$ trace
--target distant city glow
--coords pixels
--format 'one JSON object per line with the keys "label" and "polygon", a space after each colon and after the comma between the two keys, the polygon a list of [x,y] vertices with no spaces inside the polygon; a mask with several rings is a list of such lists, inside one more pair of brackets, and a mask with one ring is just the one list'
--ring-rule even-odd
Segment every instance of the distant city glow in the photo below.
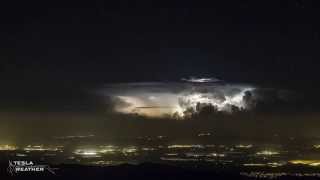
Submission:
{"label": "distant city glow", "polygon": [[219,153],[211,153],[206,156],[210,157],[225,157],[225,154]]}
{"label": "distant city glow", "polygon": [[248,145],[242,144],[238,144],[240,145],[236,145],[236,148],[241,148],[248,149],[253,147],[253,145],[251,144],[246,144]]}
{"label": "distant city glow", "polygon": [[122,149],[122,152],[126,154],[129,153],[133,153],[137,152],[137,148],[133,146],[131,147],[127,147]]}
{"label": "distant city glow", "polygon": [[192,161],[200,161],[198,159],[190,158],[173,158],[161,157],[160,159],[164,161],[185,161],[183,162]]}
{"label": "distant city glow", "polygon": [[63,146],[53,147],[46,147],[43,145],[29,145],[23,149],[25,150],[23,151],[55,151],[62,150],[60,149],[64,147]]}
{"label": "distant city glow", "polygon": [[269,166],[272,167],[278,167],[286,165],[286,162],[270,162],[266,164]]}
{"label": "distant city glow", "polygon": [[[178,144],[164,145],[162,140],[157,144],[146,144],[139,146],[127,144],[126,145],[100,144],[88,144],[76,147],[71,151],[65,151],[64,145],[30,144],[20,149],[12,145],[5,144],[0,146],[0,150],[12,150],[11,157],[18,158],[32,158],[35,154],[40,156],[44,159],[60,158],[72,163],[99,166],[112,166],[122,164],[136,164],[144,162],[146,158],[150,157],[150,163],[156,158],[156,163],[160,161],[164,163],[168,162],[175,163],[191,162],[208,163],[218,165],[222,164],[226,166],[235,164],[239,165],[243,168],[253,168],[261,170],[268,168],[279,170],[278,167],[302,166],[306,168],[320,167],[320,160],[316,159],[307,159],[311,158],[308,154],[310,151],[310,147],[305,147],[305,150],[285,149],[281,151],[276,151],[276,149],[268,148],[261,144],[248,144],[244,143],[238,144],[225,144],[221,143],[217,144]],[[275,177],[279,174],[268,174],[259,173],[255,174],[246,174],[251,177]],[[163,136],[142,136],[143,140],[170,138]],[[195,135],[196,138],[200,134],[208,135],[208,133],[200,133]],[[276,147],[276,144],[271,144],[271,147]],[[254,151],[261,148],[265,148],[259,151]]]}
{"label": "distant city glow", "polygon": [[199,137],[206,136],[211,136],[211,133],[199,133],[198,135]]}
{"label": "distant city glow", "polygon": [[265,150],[263,151],[258,152],[255,154],[260,155],[270,156],[275,155],[279,155],[280,153],[275,151]]}
{"label": "distant city glow", "polygon": [[114,161],[110,160],[108,161],[102,160],[98,160],[100,161],[95,161],[90,163],[90,165],[103,166],[108,166],[112,165],[113,166],[123,164],[127,163],[126,162],[120,161]]}
{"label": "distant city glow", "polygon": [[314,178],[314,177],[318,178],[320,177],[320,173],[296,173],[278,172],[262,172],[259,171],[255,172],[241,172],[240,174],[247,177],[261,179],[278,179],[282,177],[287,177],[289,176],[302,178],[307,177],[305,178],[310,177]]}
{"label": "distant city glow", "polygon": [[266,166],[266,164],[260,163],[247,163],[243,164],[243,166]]}
{"label": "distant city glow", "polygon": [[180,154],[176,153],[167,153],[164,155],[171,156],[178,156]]}
{"label": "distant city glow", "polygon": [[142,148],[143,151],[155,151],[157,149],[155,148]]}
{"label": "distant city glow", "polygon": [[92,134],[88,134],[90,135],[77,135],[63,136],[58,136],[53,138],[60,139],[73,139],[80,138],[78,139],[83,138],[87,138],[94,137],[94,135]]}
{"label": "distant city glow", "polygon": [[109,153],[116,153],[114,152],[118,151],[118,147],[111,145],[107,145],[109,146],[100,146],[100,148],[99,152],[102,153],[106,154]]}
{"label": "distant city glow", "polygon": [[313,148],[320,149],[320,144],[318,144],[313,146],[315,147]]}
{"label": "distant city glow", "polygon": [[205,148],[201,145],[197,145],[199,144],[195,145],[180,145],[176,144],[178,145],[172,145],[168,146],[169,149],[178,148]]}
{"label": "distant city glow", "polygon": [[263,166],[274,167],[278,167],[282,166],[286,164],[285,162],[270,162],[266,163],[246,163],[242,165],[245,166]]}
{"label": "distant city glow", "polygon": [[74,153],[78,155],[90,156],[94,156],[98,154],[99,153],[95,150],[93,150],[89,149],[91,150],[87,149],[78,149],[77,151],[76,149]]}
{"label": "distant city glow", "polygon": [[17,147],[12,145],[4,144],[6,145],[0,145],[0,151],[12,151],[17,149]]}
{"label": "distant city glow", "polygon": [[16,153],[16,156],[19,157],[26,157],[28,155],[20,153]]}
{"label": "distant city glow", "polygon": [[305,165],[314,166],[320,166],[320,160],[293,160],[289,161],[290,163],[295,164]]}

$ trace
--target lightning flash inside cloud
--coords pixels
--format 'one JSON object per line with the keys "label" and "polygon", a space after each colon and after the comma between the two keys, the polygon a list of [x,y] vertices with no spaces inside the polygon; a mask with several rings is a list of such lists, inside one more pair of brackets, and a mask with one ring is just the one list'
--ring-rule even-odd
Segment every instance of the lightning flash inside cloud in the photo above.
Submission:
{"label": "lightning flash inside cloud", "polygon": [[192,78],[194,79],[188,79],[187,83],[174,82],[168,83],[133,83],[121,84],[108,86],[101,91],[106,96],[111,97],[114,101],[114,105],[113,107],[116,112],[129,114],[134,113],[147,116],[158,117],[166,115],[176,115],[183,117],[187,110],[195,112],[199,111],[199,106],[203,106],[210,105],[215,107],[218,111],[231,113],[231,107],[236,107],[242,110],[250,108],[245,101],[246,94],[252,93],[255,88],[251,86],[245,85],[221,84],[214,78],[202,78],[198,79]]}

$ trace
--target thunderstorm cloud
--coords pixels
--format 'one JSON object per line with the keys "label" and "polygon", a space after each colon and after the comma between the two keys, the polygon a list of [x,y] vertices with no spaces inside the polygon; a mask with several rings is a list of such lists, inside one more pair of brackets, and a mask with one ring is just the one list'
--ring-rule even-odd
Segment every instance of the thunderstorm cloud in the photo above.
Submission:
{"label": "thunderstorm cloud", "polygon": [[286,92],[258,88],[252,85],[225,83],[215,78],[191,78],[189,79],[181,79],[184,81],[178,82],[151,82],[129,83],[108,84],[99,90],[99,94],[103,96],[106,100],[111,102],[113,111],[115,112],[127,114],[138,114],[152,117],[171,116],[175,115],[181,117],[185,116],[187,112],[197,113],[202,107],[211,106],[218,112],[232,114],[235,108],[239,111],[249,111],[255,109],[258,104],[264,104],[260,102],[276,101],[282,98],[287,100]]}

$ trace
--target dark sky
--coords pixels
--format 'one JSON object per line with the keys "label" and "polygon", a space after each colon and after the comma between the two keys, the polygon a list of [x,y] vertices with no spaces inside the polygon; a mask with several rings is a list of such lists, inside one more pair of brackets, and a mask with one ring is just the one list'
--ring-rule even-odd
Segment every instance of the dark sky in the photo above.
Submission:
{"label": "dark sky", "polygon": [[113,1],[93,0],[87,1],[80,0],[76,1],[1,1],[0,20],[0,83],[1,112],[37,111],[94,111],[100,108],[100,100],[87,94],[88,90],[101,87],[104,83],[155,81],[175,81],[187,76],[211,76],[231,82],[252,83],[259,86],[289,88],[317,99],[320,79],[319,73],[320,43],[319,31],[320,3],[315,0],[268,0],[264,1],[250,0],[239,1],[235,0],[208,1],[188,0],[155,1],[151,0],[119,0]]}
{"label": "dark sky", "polygon": [[319,52],[319,25],[318,21],[320,13],[316,1],[297,0],[245,1],[194,1],[190,0],[176,1],[152,1],[148,0],[132,1],[121,0],[117,1],[85,1],[28,2],[11,2],[1,5],[1,62],[4,75],[1,79],[5,81],[16,80],[20,82],[62,83],[87,84],[120,81],[139,81],[170,80],[192,75],[212,75],[231,81],[238,81],[281,84],[285,81],[292,83],[309,83],[314,80],[319,80],[317,75]]}

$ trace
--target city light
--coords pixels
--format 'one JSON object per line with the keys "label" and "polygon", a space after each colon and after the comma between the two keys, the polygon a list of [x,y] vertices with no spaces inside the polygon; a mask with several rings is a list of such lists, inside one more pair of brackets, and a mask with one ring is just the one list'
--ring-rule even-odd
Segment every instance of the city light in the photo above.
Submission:
{"label": "city light", "polygon": [[313,148],[320,149],[320,144],[318,144],[313,146],[315,147]]}
{"label": "city light", "polygon": [[260,155],[271,156],[275,155],[279,155],[280,153],[275,151],[265,150],[263,151],[258,152],[255,154]]}
{"label": "city light", "polygon": [[4,144],[6,145],[0,145],[0,151],[12,151],[17,149],[17,147],[12,145]]}
{"label": "city light", "polygon": [[241,144],[237,145],[234,147],[239,148],[248,149],[253,147],[253,145],[251,144],[243,145],[245,144]]}
{"label": "city light", "polygon": [[287,163],[283,162],[270,162],[266,163],[246,163],[242,165],[245,166],[265,166],[272,167],[276,168],[274,167],[279,167],[284,165]]}
{"label": "city light", "polygon": [[118,147],[111,145],[107,145],[109,146],[100,146],[99,154],[100,153],[105,153],[103,154],[112,153],[116,153],[114,152],[118,151]]}
{"label": "city light", "polygon": [[168,146],[169,149],[176,148],[205,148],[201,145],[197,145],[199,144],[195,145],[183,145],[175,144],[177,145],[172,145]]}
{"label": "city light", "polygon": [[225,154],[217,153],[211,153],[206,156],[210,157],[225,157]]}
{"label": "city light", "polygon": [[59,151],[59,150],[61,151],[63,147],[63,146],[50,147],[46,147],[43,145],[29,145],[26,147],[22,149],[25,151]]}
{"label": "city light", "polygon": [[134,153],[137,152],[137,148],[135,147],[125,147],[127,148],[123,148],[122,151],[124,154],[130,153]]}
{"label": "city light", "polygon": [[95,156],[99,153],[95,150],[93,149],[78,149],[74,151],[74,154],[84,156]]}
{"label": "city light", "polygon": [[199,137],[206,136],[211,136],[211,133],[199,133],[198,135]]}
{"label": "city light", "polygon": [[314,166],[320,166],[320,160],[292,160],[288,162],[291,162],[289,163],[295,164]]}

